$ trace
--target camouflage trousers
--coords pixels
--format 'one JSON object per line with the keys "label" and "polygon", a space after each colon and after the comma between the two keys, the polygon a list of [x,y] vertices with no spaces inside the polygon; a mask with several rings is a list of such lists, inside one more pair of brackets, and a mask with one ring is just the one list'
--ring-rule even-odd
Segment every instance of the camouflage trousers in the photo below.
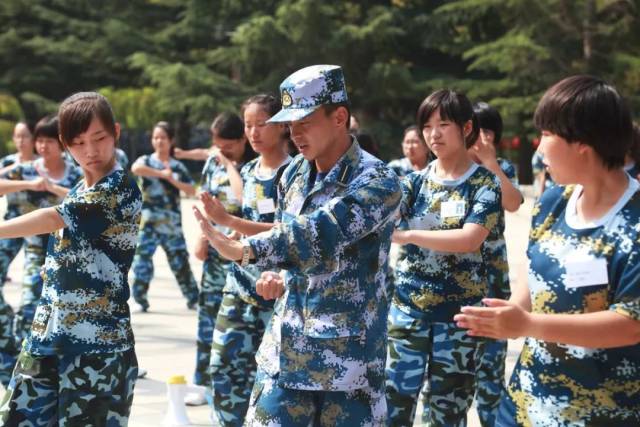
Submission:
{"label": "camouflage trousers", "polygon": [[145,310],[149,308],[148,293],[149,285],[154,273],[154,268],[152,258],[159,244],[165,252],[170,267],[177,281],[183,295],[187,300],[187,304],[190,308],[196,305],[198,298],[198,288],[189,263],[189,257],[183,233],[161,233],[157,231],[153,223],[145,223],[141,228],[138,235],[138,242],[132,265],[134,279],[132,287],[132,295],[135,301]]}
{"label": "camouflage trousers", "polygon": [[225,284],[228,267],[229,263],[210,251],[203,265],[202,277],[198,299],[198,315],[197,334],[196,357],[196,366],[193,380],[194,384],[210,387],[211,385],[210,362],[214,331],[217,316],[222,300],[222,291]]}
{"label": "camouflage trousers", "polygon": [[11,263],[17,255],[24,243],[24,239],[20,238],[14,238],[12,239],[0,239],[0,288],[3,286],[7,277],[8,270]]}
{"label": "camouflage trousers", "polygon": [[[476,407],[482,427],[493,427],[496,422],[496,416],[502,397],[506,393],[504,381],[505,371],[505,361],[507,353],[507,341],[501,340],[493,340],[487,339],[484,345],[479,361],[477,361],[476,380]],[[422,412],[422,423],[427,424],[429,420],[428,401],[428,383],[426,383],[421,394],[422,398],[423,407],[427,408]]]}
{"label": "camouflage trousers", "polygon": [[230,293],[224,293],[221,306],[216,319],[210,365],[211,371],[213,398],[213,413],[218,424],[224,426],[242,426],[247,411],[256,373],[255,355],[262,340],[263,335],[272,313],[272,308],[263,308],[255,306],[244,301],[237,295]]}
{"label": "camouflage trousers", "polygon": [[278,383],[278,379],[270,377],[259,369],[251,395],[250,404],[245,423],[246,427],[272,426],[303,427],[353,427],[364,426],[379,427],[384,426],[387,412],[384,391],[380,389],[365,388],[348,391],[323,391],[290,389],[281,387]]}
{"label": "camouflage trousers", "polygon": [[13,327],[16,346],[20,348],[22,340],[26,337],[30,330],[38,303],[42,292],[43,285],[42,270],[45,260],[48,241],[48,235],[41,235],[27,237],[24,253],[24,264],[20,306],[14,317],[14,323]]}
{"label": "camouflage trousers", "polygon": [[477,410],[483,427],[494,427],[497,413],[502,397],[506,394],[505,385],[505,361],[507,354],[507,340],[490,340],[488,339],[484,345],[484,350],[481,355],[476,378],[477,384],[476,394]]}
{"label": "camouflage trousers", "polygon": [[13,326],[14,314],[10,305],[6,303],[0,292],[0,382],[6,390],[14,368],[18,352],[13,332]]}
{"label": "camouflage trousers", "polygon": [[388,351],[386,371],[386,389],[388,412],[388,426],[413,426],[417,399],[425,380],[429,382],[425,410],[429,414],[425,424],[431,426],[466,426],[466,413],[472,404],[475,390],[476,363],[482,353],[483,341],[466,336],[465,330],[457,328],[454,323],[431,322],[426,318],[417,318],[403,312],[392,304],[389,315],[388,338]]}
{"label": "camouflage trousers", "polygon": [[2,426],[39,427],[57,426],[64,427],[83,427],[126,426],[133,398],[133,391],[138,369],[135,351],[132,349],[121,353],[53,356],[33,356],[23,351],[19,356],[11,383],[0,407],[0,422]]}

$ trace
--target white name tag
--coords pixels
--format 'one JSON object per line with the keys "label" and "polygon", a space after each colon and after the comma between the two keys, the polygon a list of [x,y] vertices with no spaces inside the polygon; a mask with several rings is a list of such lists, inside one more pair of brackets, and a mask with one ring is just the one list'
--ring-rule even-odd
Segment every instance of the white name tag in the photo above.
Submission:
{"label": "white name tag", "polygon": [[461,217],[465,215],[466,201],[445,201],[447,202],[442,202],[441,206],[441,210],[440,214],[442,218],[457,217]]}
{"label": "white name tag", "polygon": [[608,276],[606,259],[602,258],[568,258],[565,264],[566,275],[565,278],[565,286],[568,288],[575,288],[589,286],[608,284]]}
{"label": "white name tag", "polygon": [[269,198],[258,200],[257,201],[257,207],[259,214],[269,214],[275,212],[275,205],[273,199]]}

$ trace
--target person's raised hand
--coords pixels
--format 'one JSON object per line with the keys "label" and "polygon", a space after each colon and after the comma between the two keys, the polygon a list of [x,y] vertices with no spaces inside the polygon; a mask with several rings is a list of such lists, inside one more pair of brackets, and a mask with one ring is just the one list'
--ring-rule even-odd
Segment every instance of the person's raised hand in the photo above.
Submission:
{"label": "person's raised hand", "polygon": [[461,308],[461,313],[454,316],[454,320],[457,326],[468,330],[467,334],[471,336],[479,336],[497,339],[513,339],[527,335],[527,331],[531,323],[530,314],[518,305],[512,302],[499,299],[486,298],[482,300],[486,307],[466,306]]}

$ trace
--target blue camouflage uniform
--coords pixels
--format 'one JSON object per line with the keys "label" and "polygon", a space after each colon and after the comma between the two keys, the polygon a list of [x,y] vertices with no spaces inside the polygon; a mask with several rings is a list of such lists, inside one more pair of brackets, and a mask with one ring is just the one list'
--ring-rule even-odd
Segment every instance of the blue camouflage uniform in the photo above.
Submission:
{"label": "blue camouflage uniform", "polygon": [[408,158],[404,157],[402,158],[393,160],[388,163],[388,167],[394,171],[398,177],[404,177],[413,172],[414,170]]}
{"label": "blue camouflage uniform", "polygon": [[[507,352],[507,340],[495,340],[487,339],[484,345],[482,355],[476,371],[476,408],[483,427],[494,427],[495,419],[500,401],[505,391],[504,383],[505,371],[505,363]],[[482,246],[483,257],[487,262],[487,270],[489,289],[488,297],[508,300],[511,296],[507,250],[504,234],[505,227],[504,216],[500,216],[498,226],[498,235],[493,233],[489,236],[497,239],[488,238]],[[518,183],[515,167],[507,159],[497,158],[500,167],[517,189]],[[427,423],[429,418],[428,410],[424,410],[422,416],[423,423]],[[428,408],[428,394],[423,393],[423,407]]]}
{"label": "blue camouflage uniform", "polygon": [[[7,387],[18,352],[15,342],[13,331],[14,314],[12,308],[5,300],[2,291],[10,264],[23,246],[24,238],[13,238],[11,239],[0,239],[0,381],[5,388]],[[26,202],[26,192],[16,192],[6,194],[6,201],[7,205],[4,217],[5,221],[21,215],[21,205]],[[0,169],[9,166],[17,162],[18,158],[18,154],[11,154],[0,159]]]}
{"label": "blue camouflage uniform", "polygon": [[543,156],[539,151],[535,151],[533,155],[531,160],[532,164],[532,171],[535,179],[540,173],[545,172],[545,182],[543,190],[545,190],[555,185],[555,184],[549,173],[545,170],[545,166],[543,162]]}
{"label": "blue camouflage uniform", "polygon": [[[13,330],[18,347],[27,334],[31,326],[36,307],[41,294],[43,281],[41,275],[42,267],[45,261],[46,247],[48,239],[48,234],[25,237],[24,271],[23,275],[21,304],[15,316]],[[14,180],[25,181],[34,180],[41,176],[47,177],[51,182],[66,188],[71,188],[82,178],[82,170],[71,162],[65,160],[65,169],[63,177],[57,180],[47,176],[43,159],[39,158],[31,162],[20,164],[6,174],[4,178]],[[25,214],[40,208],[55,206],[61,202],[63,198],[47,191],[25,191],[25,199],[21,206],[21,214]]]}
{"label": "blue camouflage uniform", "polygon": [[84,188],[84,181],[76,185],[56,209],[66,227],[51,234],[49,241],[44,277],[44,288],[31,331],[26,341],[0,410],[2,425],[33,427],[49,425],[70,426],[126,426],[133,397],[133,389],[137,373],[137,365],[127,300],[129,296],[127,275],[134,254],[142,201],[137,185],[118,167],[90,188]]}
{"label": "blue camouflage uniform", "polygon": [[[465,331],[456,327],[453,318],[462,306],[479,304],[489,291],[486,254],[482,249],[469,253],[438,252],[413,245],[405,245],[406,256],[398,265],[396,271],[396,288],[389,315],[389,340],[387,364],[387,403],[389,411],[389,425],[412,425],[418,396],[424,380],[429,380],[427,413],[429,425],[463,426],[474,395],[476,363],[482,352],[482,340],[466,336]],[[489,230],[488,240],[497,239],[499,223],[502,215],[501,194],[495,175],[475,163],[457,180],[442,180],[435,175],[435,161],[425,169],[411,174],[402,181],[404,195],[401,207],[401,221],[408,229],[425,230],[449,230],[460,229],[467,223],[478,224]]]}
{"label": "blue camouflage uniform", "polygon": [[[198,298],[198,316],[196,366],[194,377],[195,384],[211,387],[211,381],[210,364],[213,338],[217,315],[223,298],[222,294],[229,266],[228,261],[222,259],[212,247],[208,246],[207,256],[204,262]],[[221,201],[228,213],[239,216],[241,212],[241,203],[235,196],[231,188],[226,168],[218,162],[215,156],[210,156],[203,167],[201,183],[201,190],[207,192]],[[222,229],[223,233],[230,230]]]}
{"label": "blue camouflage uniform", "polygon": [[[273,301],[266,301],[256,293],[255,283],[261,272],[253,265],[242,267],[236,263],[231,263],[226,279],[221,306],[216,317],[211,357],[211,368],[214,416],[217,424],[227,426],[242,426],[245,417],[256,373],[255,355],[260,344],[273,310]],[[284,166],[277,172],[269,176],[259,176],[260,157],[246,164],[241,171],[243,181],[242,218],[256,222],[273,223],[277,199],[277,181]],[[284,164],[289,164],[289,158]]]}
{"label": "blue camouflage uniform", "polygon": [[[556,186],[544,193],[534,208],[527,255],[530,262],[528,280],[532,313],[551,314],[578,314],[610,310],[640,322],[640,186],[636,180],[630,178],[628,188],[614,207],[599,220],[586,224],[577,218],[576,202],[582,190],[580,186]],[[640,344],[616,348],[588,348],[527,338],[507,388],[507,396],[502,400],[496,425],[503,426],[563,427],[568,426],[640,426]]]}
{"label": "blue camouflage uniform", "polygon": [[362,150],[356,141],[323,178],[319,178],[314,165],[299,155],[285,171],[281,180],[276,218],[279,223],[271,231],[245,239],[252,248],[258,269],[286,269],[285,293],[277,300],[274,313],[257,355],[258,375],[252,394],[246,425],[308,425],[311,421],[316,425],[383,425],[385,421],[384,374],[386,346],[386,317],[388,309],[385,281],[393,219],[401,198],[398,177],[380,161]]}
{"label": "blue camouflage uniform", "polygon": [[632,178],[637,179],[640,175],[640,165],[634,162],[630,164],[625,166],[624,169]]}
{"label": "blue camouflage uniform", "polygon": [[118,164],[122,167],[122,169],[126,171],[128,167],[129,160],[127,154],[121,149],[116,147],[115,152],[116,160]]}
{"label": "blue camouflage uniform", "polygon": [[[22,247],[24,240],[23,238],[15,238],[11,239],[0,239],[0,287],[4,286],[9,266]],[[25,202],[26,196],[25,192],[17,192],[13,193],[7,193],[6,198],[7,207],[4,217],[5,221],[21,215],[20,205]],[[0,159],[0,168],[4,168],[8,166],[12,165],[18,161],[18,154],[11,154]]]}
{"label": "blue camouflage uniform", "polygon": [[[188,307],[195,307],[198,296],[197,284],[190,267],[188,253],[182,229],[180,203],[180,190],[164,179],[152,177],[138,177],[138,183],[142,191],[143,197],[142,218],[138,238],[138,242],[132,268],[133,274],[132,292],[134,299],[145,312],[149,308],[148,291],[154,270],[152,258],[159,244],[165,252],[170,267],[187,302]],[[178,160],[171,158],[169,162],[169,166],[178,181],[189,184],[195,184],[185,166]],[[160,170],[165,169],[165,165],[153,154],[140,156],[134,163]]]}
{"label": "blue camouflage uniform", "polygon": [[[495,419],[500,401],[505,392],[505,362],[507,354],[507,340],[496,340],[486,339],[481,359],[477,368],[476,403],[478,414],[483,427],[494,427]],[[488,297],[508,300],[511,295],[506,243],[504,235],[505,225],[504,216],[500,216],[498,224],[498,234],[491,233],[491,238],[486,240],[482,247],[483,253],[483,258],[487,260],[487,271],[489,287]],[[518,188],[518,182],[515,168],[512,163],[505,159],[498,158],[498,163],[500,167],[516,188]]]}

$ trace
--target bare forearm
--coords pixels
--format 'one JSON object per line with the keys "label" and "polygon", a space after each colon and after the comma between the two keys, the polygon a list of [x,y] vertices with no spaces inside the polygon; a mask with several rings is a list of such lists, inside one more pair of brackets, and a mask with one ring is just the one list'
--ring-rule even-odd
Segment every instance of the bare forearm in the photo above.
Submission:
{"label": "bare forearm", "polygon": [[65,227],[66,225],[54,207],[37,210],[10,220],[0,223],[0,238],[12,238],[29,236],[41,234],[47,234]]}
{"label": "bare forearm", "polygon": [[49,190],[52,193],[60,197],[65,197],[71,189],[67,188],[66,188],[56,184],[52,184]]}
{"label": "bare forearm", "polygon": [[30,188],[30,182],[28,181],[16,180],[0,179],[0,195],[22,191],[29,190]]}
{"label": "bare forearm", "polygon": [[230,218],[226,226],[227,226],[240,233],[243,235],[248,236],[254,235],[262,232],[270,230],[274,225],[273,223],[264,223],[256,222],[234,216],[230,216]]}
{"label": "bare forearm", "polygon": [[230,186],[237,200],[241,202],[242,201],[243,183],[242,178],[240,174],[234,165],[230,162],[227,163],[226,169],[230,184]]}
{"label": "bare forearm", "polygon": [[519,190],[514,186],[512,182],[506,174],[499,168],[496,174],[500,181],[501,190],[502,194],[502,208],[509,212],[514,212],[518,210],[523,201],[523,197]]}
{"label": "bare forearm", "polygon": [[428,249],[441,252],[466,253],[478,250],[484,239],[473,238],[467,230],[460,229],[454,230],[407,230],[407,237],[408,243],[413,244]]}
{"label": "bare forearm", "polygon": [[196,191],[194,186],[190,184],[179,181],[175,179],[171,179],[170,183],[177,188],[182,191],[189,196],[194,196]]}
{"label": "bare forearm", "polygon": [[162,178],[161,170],[153,168],[148,166],[142,165],[138,165],[134,164],[131,169],[131,172],[135,175],[145,177]]}
{"label": "bare forearm", "polygon": [[199,148],[198,149],[184,150],[179,151],[181,152],[176,152],[175,157],[180,159],[193,160],[198,160],[202,161],[206,160],[210,155],[210,149]]}
{"label": "bare forearm", "polygon": [[523,335],[528,336],[544,341],[573,345],[591,348],[610,348],[634,345],[640,343],[640,322],[612,311],[601,311],[587,314],[530,314],[526,329]]}

